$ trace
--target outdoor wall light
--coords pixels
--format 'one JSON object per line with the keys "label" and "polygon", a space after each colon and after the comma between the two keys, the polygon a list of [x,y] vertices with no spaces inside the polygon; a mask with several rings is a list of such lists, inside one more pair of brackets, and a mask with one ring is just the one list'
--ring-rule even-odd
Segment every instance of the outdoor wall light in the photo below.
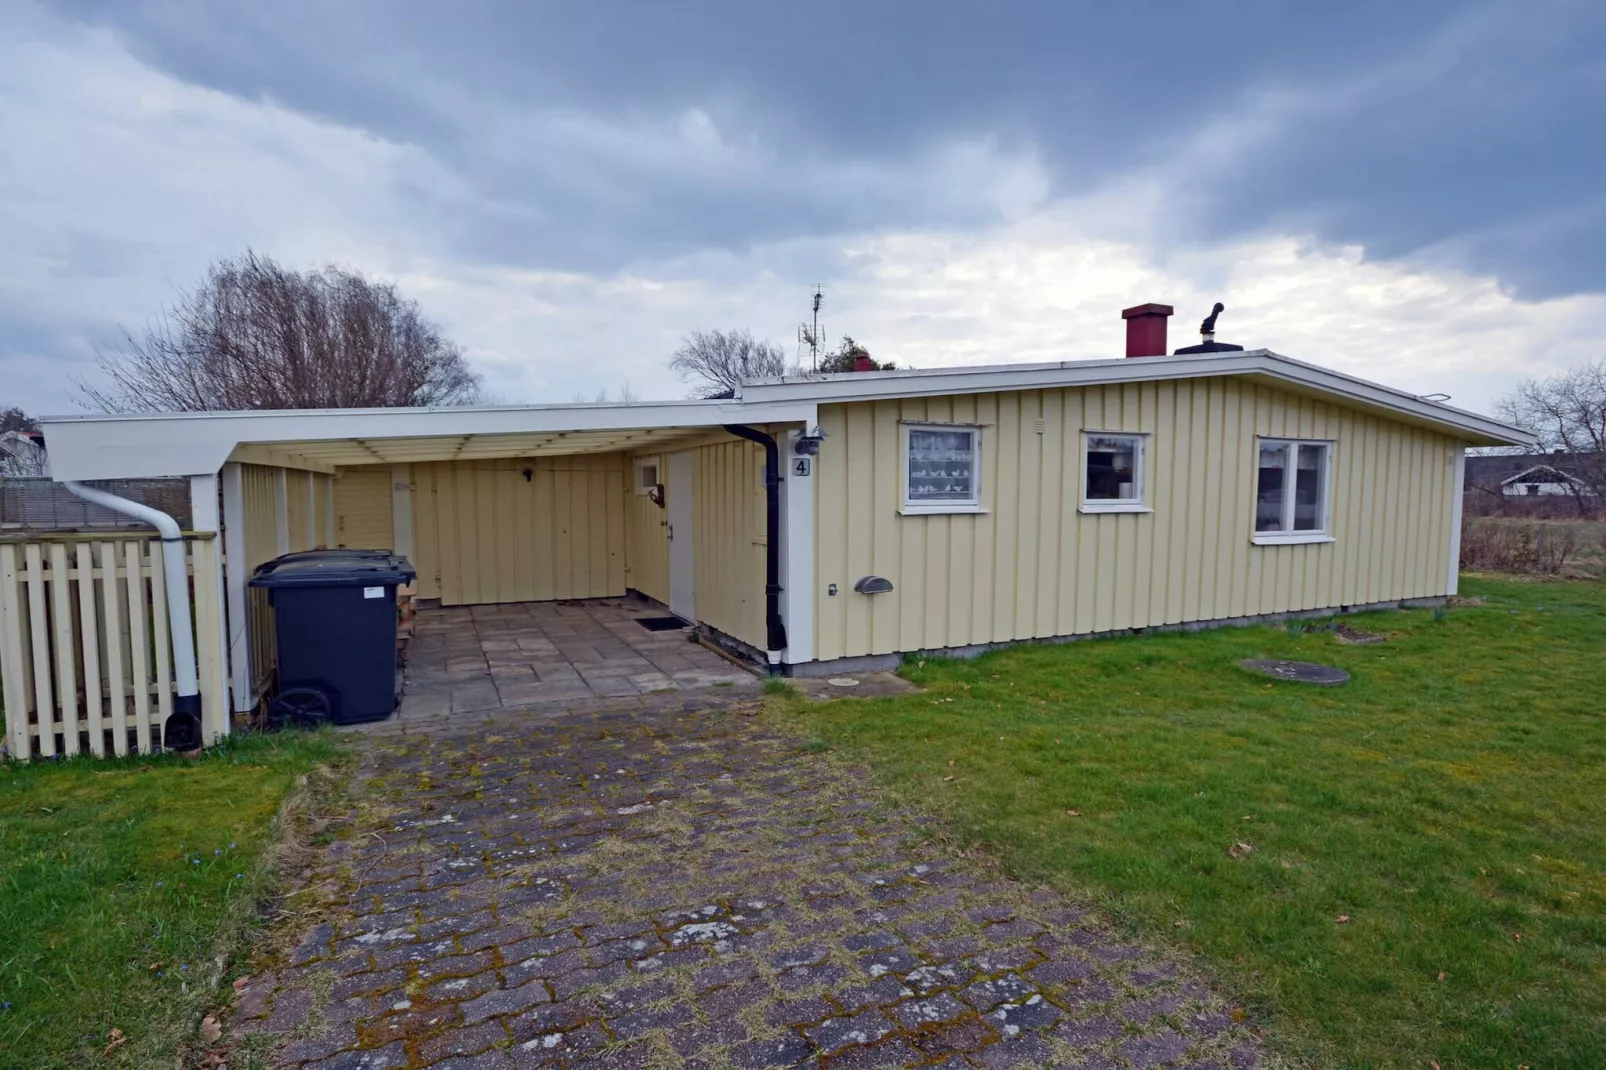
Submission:
{"label": "outdoor wall light", "polygon": [[817,425],[799,436],[794,445],[794,451],[797,455],[813,457],[818,455],[821,444],[826,435]]}
{"label": "outdoor wall light", "polygon": [[863,577],[855,583],[854,588],[855,592],[863,594],[870,594],[887,593],[894,590],[893,584],[887,578],[872,575]]}

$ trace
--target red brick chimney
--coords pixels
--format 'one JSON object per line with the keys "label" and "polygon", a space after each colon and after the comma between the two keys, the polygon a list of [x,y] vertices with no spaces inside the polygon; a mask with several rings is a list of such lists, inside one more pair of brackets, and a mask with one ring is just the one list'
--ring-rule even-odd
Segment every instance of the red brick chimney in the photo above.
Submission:
{"label": "red brick chimney", "polygon": [[1154,303],[1150,303],[1123,309],[1121,314],[1127,326],[1126,358],[1167,355],[1167,319],[1175,312],[1172,306]]}
{"label": "red brick chimney", "polygon": [[868,353],[856,356],[853,370],[856,372],[866,372],[876,370],[875,365]]}

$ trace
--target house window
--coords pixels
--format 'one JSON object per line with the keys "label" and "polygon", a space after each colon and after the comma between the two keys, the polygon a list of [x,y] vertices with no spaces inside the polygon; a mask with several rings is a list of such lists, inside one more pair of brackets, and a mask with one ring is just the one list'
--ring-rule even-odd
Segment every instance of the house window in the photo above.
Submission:
{"label": "house window", "polygon": [[1261,543],[1331,541],[1328,531],[1328,490],[1332,444],[1328,442],[1262,439],[1258,443],[1254,541]]}
{"label": "house window", "polygon": [[642,495],[648,494],[659,484],[658,467],[656,460],[645,461],[638,460],[635,467],[636,473],[636,493]]}
{"label": "house window", "polygon": [[905,486],[903,512],[911,513],[977,512],[981,510],[979,479],[981,428],[955,425],[904,425],[905,466]]}
{"label": "house window", "polygon": [[1118,512],[1145,511],[1145,435],[1085,431],[1083,435],[1083,477],[1082,512]]}

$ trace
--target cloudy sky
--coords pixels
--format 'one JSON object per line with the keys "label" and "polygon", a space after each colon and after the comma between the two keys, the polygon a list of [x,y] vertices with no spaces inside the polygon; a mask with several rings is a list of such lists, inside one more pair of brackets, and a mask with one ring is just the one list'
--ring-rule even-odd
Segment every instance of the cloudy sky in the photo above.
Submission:
{"label": "cloudy sky", "polygon": [[1120,355],[1122,306],[1153,300],[1176,305],[1173,344],[1185,343],[1213,300],[1226,302],[1219,336],[1484,409],[1517,379],[1606,355],[1606,11],[1596,0],[1412,1],[1075,4],[953,0],[550,4],[520,0],[182,1],[0,2],[0,405],[74,412],[73,376],[94,378],[96,348],[143,324],[217,259],[251,247],[300,268],[334,261],[394,280],[461,344],[503,401],[562,401],[627,384],[642,397],[682,396],[664,361],[687,329],[744,327],[792,347],[814,283],[824,282],[828,333],[854,335],[878,357],[924,366]]}

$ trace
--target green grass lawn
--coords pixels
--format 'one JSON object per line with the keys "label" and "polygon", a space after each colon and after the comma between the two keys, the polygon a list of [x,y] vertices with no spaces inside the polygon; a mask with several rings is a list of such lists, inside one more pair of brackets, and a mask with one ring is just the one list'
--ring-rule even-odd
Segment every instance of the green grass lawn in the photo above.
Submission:
{"label": "green grass lawn", "polygon": [[[945,812],[964,837],[990,845],[1014,873],[1092,897],[1124,926],[1190,947],[1269,1032],[1273,1045],[1302,1064],[1324,1067],[1600,1067],[1606,1064],[1606,585],[1596,582],[1516,582],[1469,576],[1462,594],[1482,596],[1488,605],[1346,617],[1353,626],[1389,635],[1380,645],[1341,645],[1329,633],[1262,627],[1019,648],[968,662],[930,661],[905,670],[926,692],[897,698],[818,704],[772,699],[846,757],[867,761],[898,795]],[[1288,657],[1337,664],[1354,675],[1340,690],[1270,682],[1235,667],[1248,656]],[[1231,858],[1235,843],[1254,850]]]}
{"label": "green grass lawn", "polygon": [[[259,861],[285,796],[300,775],[338,754],[332,733],[248,737],[211,750],[195,761],[169,756],[102,761],[89,759],[0,766],[0,1067],[117,1066],[175,1066],[179,1044],[193,1037],[200,1016],[220,1003],[232,949],[246,930],[267,878]],[[127,1041],[102,1057],[113,1028],[121,1030]]]}

